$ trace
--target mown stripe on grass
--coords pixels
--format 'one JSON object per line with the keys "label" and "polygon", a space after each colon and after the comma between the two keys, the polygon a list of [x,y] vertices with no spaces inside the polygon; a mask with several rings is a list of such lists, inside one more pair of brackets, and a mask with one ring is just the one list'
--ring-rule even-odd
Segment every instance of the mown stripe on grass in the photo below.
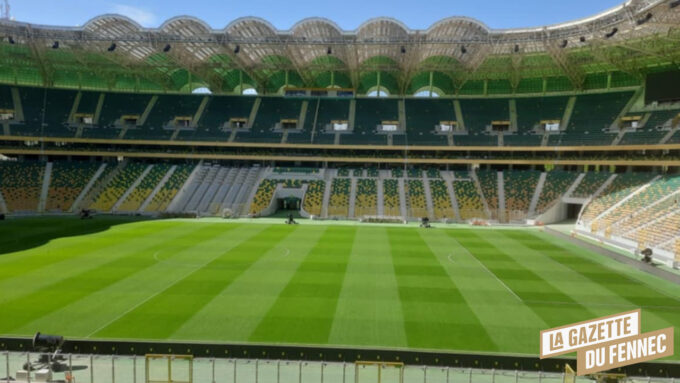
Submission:
{"label": "mown stripe on grass", "polygon": [[[105,264],[129,252],[146,247],[147,241],[142,236],[164,236],[166,232],[176,230],[179,224],[139,226],[136,230],[119,232],[117,236],[107,237],[101,237],[97,235],[80,237],[67,241],[72,242],[68,249],[59,248],[60,240],[31,251],[36,257],[31,257],[27,265],[21,257],[1,267],[10,273],[15,273],[12,277],[0,281],[0,304],[20,297],[26,296],[66,279],[77,276],[87,271]],[[28,266],[38,262],[34,269]],[[41,264],[45,260],[45,267]]]}
{"label": "mown stripe on grass", "polygon": [[[261,319],[265,316],[295,273],[300,264],[322,236],[326,228],[322,226],[310,226],[296,230],[281,241],[213,299],[172,334],[172,339],[243,341],[247,341]],[[251,227],[257,225],[245,225]]]}
{"label": "mown stripe on grass", "polygon": [[[155,242],[144,241],[144,237],[138,237],[137,240],[126,241],[119,247],[120,253],[101,254],[107,256],[107,262],[98,264],[70,277],[61,279],[41,289],[30,294],[6,301],[0,304],[0,312],[13,314],[5,316],[0,323],[0,334],[10,334],[27,323],[43,316],[62,307],[124,279],[131,273],[155,263],[152,257],[139,257],[138,254],[161,248],[162,244]],[[178,236],[187,231],[179,227],[165,230],[165,234]]]}
{"label": "mown stripe on grass", "polygon": [[21,327],[18,331],[30,333],[38,328],[69,336],[86,337],[121,315],[135,305],[160,291],[181,277],[201,266],[199,262],[207,258],[208,246],[228,241],[231,236],[246,236],[255,230],[242,230],[241,226],[217,224],[200,226],[183,223],[178,231],[162,237],[146,237],[147,241],[157,245],[140,252],[132,249],[131,253],[136,255],[131,263],[134,268],[122,279],[33,321]]}
{"label": "mown stripe on grass", "polygon": [[385,228],[377,227],[362,227],[357,230],[343,283],[328,343],[350,345],[367,345],[393,347],[408,347],[403,320],[403,313],[393,266],[389,239]]}
{"label": "mown stripe on grass", "polygon": [[500,350],[511,352],[535,353],[539,346],[537,332],[549,327],[535,312],[506,289],[504,284],[500,281],[476,258],[454,239],[458,231],[450,233],[453,237],[448,235],[449,230],[426,230],[419,233],[448,274],[452,282],[458,289],[473,313],[477,316],[489,335]]}
{"label": "mown stripe on grass", "polygon": [[347,263],[350,254],[357,228],[341,226],[329,226],[314,248],[310,251],[265,317],[264,316],[250,337],[250,341],[324,344],[328,342],[340,292],[346,271]]}
{"label": "mown stripe on grass", "polygon": [[[625,300],[631,304],[630,308],[644,308],[645,317],[654,316],[661,318],[661,324],[676,326],[680,323],[680,302],[672,297],[663,295],[647,285],[589,259],[587,255],[592,256],[597,256],[585,251],[576,255],[563,247],[547,241],[536,234],[532,233],[526,235],[506,234],[529,248],[536,249],[540,248],[545,255],[560,264],[578,274],[583,278],[599,288],[609,292],[615,300]],[[608,311],[612,312],[625,311],[627,308],[609,308]],[[649,326],[649,321],[642,322]]]}
{"label": "mown stripe on grass", "polygon": [[406,229],[388,228],[388,233],[392,255],[394,271],[397,280],[399,297],[402,303],[406,334],[409,347],[418,348],[480,350],[496,350],[497,346],[493,341],[477,317],[472,311],[461,294],[428,246],[414,229]]}
{"label": "mown stripe on grass", "polygon": [[[454,238],[520,297],[545,323],[552,327],[593,318],[593,312],[586,308],[554,286],[551,282],[521,264],[513,257],[514,253],[507,247],[509,240],[504,240],[494,232],[485,232],[483,237],[479,234],[471,230],[448,233]],[[543,303],[527,303],[531,301],[554,301],[569,302],[570,306],[559,306]]]}
{"label": "mown stripe on grass", "polygon": [[[252,237],[244,237],[238,238],[239,243],[234,246],[215,244],[214,256],[208,263],[175,282],[153,298],[136,307],[120,318],[93,334],[94,337],[129,337],[153,339],[167,339],[189,319],[213,299],[218,294],[284,238],[296,229],[295,227],[281,225],[277,226],[262,226],[260,231]],[[225,306],[223,314],[228,316],[229,308]]]}

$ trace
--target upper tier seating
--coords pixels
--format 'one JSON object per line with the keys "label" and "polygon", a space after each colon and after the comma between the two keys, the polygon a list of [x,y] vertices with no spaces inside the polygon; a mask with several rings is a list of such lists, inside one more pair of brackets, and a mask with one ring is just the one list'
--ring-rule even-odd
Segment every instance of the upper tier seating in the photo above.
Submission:
{"label": "upper tier seating", "polygon": [[206,106],[195,130],[180,131],[177,140],[182,139],[196,141],[227,141],[231,135],[231,131],[228,126],[230,119],[235,118],[247,120],[250,116],[251,111],[256,98],[249,96],[216,96],[211,98]]}
{"label": "upper tier seating", "polygon": [[310,214],[316,216],[320,216],[322,212],[323,199],[326,183],[323,181],[316,180],[310,182],[306,193],[304,197],[303,206],[304,210]]}
{"label": "upper tier seating", "polygon": [[98,211],[107,212],[111,210],[116,203],[141,175],[148,165],[139,163],[127,163],[118,174],[116,174],[96,198],[90,208]]}
{"label": "upper tier seating", "polygon": [[119,211],[137,211],[149,196],[167,173],[171,166],[167,164],[155,164],[134,190],[130,193],[126,199],[118,208]]}
{"label": "upper tier seating", "polygon": [[455,213],[452,206],[451,199],[444,180],[430,180],[430,188],[435,219],[451,219],[455,218]]}
{"label": "upper tier seating", "polygon": [[516,219],[525,219],[533,196],[535,192],[541,172],[535,171],[511,171],[503,173],[504,178],[505,200],[505,207],[508,212],[507,218],[511,220]]}
{"label": "upper tier seating", "polygon": [[[25,123],[11,125],[10,135],[71,137],[113,139],[117,138],[134,139],[228,141],[233,135],[227,124],[231,118],[249,119],[256,100],[260,99],[260,106],[250,129],[241,130],[234,137],[235,142],[281,143],[284,133],[272,129],[283,118],[300,119],[303,105],[307,104],[302,131],[290,130],[286,136],[285,143],[335,144],[336,132],[327,132],[327,126],[334,120],[349,121],[350,103],[356,105],[352,131],[337,134],[340,145],[352,144],[357,145],[367,144],[388,145],[388,134],[378,134],[375,129],[383,120],[399,121],[399,99],[361,97],[353,99],[312,98],[306,99],[275,96],[242,96],[170,94],[152,94],[83,91],[76,112],[95,115],[100,95],[105,95],[99,117],[94,125],[84,125],[82,132],[67,124],[78,90],[50,89],[23,86],[18,89],[25,117]],[[626,91],[600,94],[583,94],[575,96],[576,102],[567,130],[549,135],[548,145],[606,145],[612,143],[618,132],[603,132],[610,127],[634,93]],[[440,122],[457,120],[452,99],[420,99],[406,98],[404,102],[405,132],[392,133],[392,145],[449,145],[447,134],[438,134],[435,128]],[[466,146],[475,145],[498,146],[499,134],[486,131],[492,120],[510,121],[510,98],[465,98],[459,100],[466,132],[453,132],[453,145]],[[543,134],[535,131],[541,120],[562,120],[569,97],[565,96],[515,97],[518,132],[504,134],[503,143],[507,146],[540,146]],[[657,144],[667,131],[659,128],[676,114],[678,110],[653,112],[643,129],[625,134],[619,144]],[[122,127],[119,120],[123,115],[142,117],[153,97],[157,99],[143,125]],[[176,117],[194,118],[204,100],[206,104],[195,127],[182,127],[178,130],[170,124]],[[5,108],[14,108],[10,86],[1,86]],[[669,143],[680,142],[680,133],[673,136]]]}
{"label": "upper tier seating", "polygon": [[401,216],[400,203],[400,199],[398,181],[395,179],[385,179],[383,182],[383,195],[384,215],[389,216]]}
{"label": "upper tier seating", "polygon": [[422,181],[409,179],[406,183],[408,213],[410,217],[429,217],[427,206],[424,186]]}
{"label": "upper tier seating", "polygon": [[[305,134],[297,134],[289,135],[288,142],[295,143],[333,144],[335,136],[333,133],[326,133],[327,127],[333,121],[347,121],[349,118],[349,112],[350,100],[344,99],[320,99],[313,102],[309,101],[308,112],[314,111],[314,115],[305,119],[305,132],[310,132],[310,138]],[[318,114],[317,111],[317,104],[318,106]],[[316,125],[313,124],[316,120]]]}
{"label": "upper tier seating", "polygon": [[[677,116],[680,111],[676,110],[672,111],[662,111],[652,112],[644,127],[636,129],[634,132],[626,132],[623,138],[619,143],[619,145],[653,144],[658,144],[668,131],[669,130],[661,130],[667,122]],[[640,115],[640,113],[634,113],[630,115]]]}
{"label": "upper tier seating", "polygon": [[587,172],[576,188],[572,193],[572,197],[577,198],[587,198],[591,196],[596,193],[599,188],[611,177],[611,174],[607,172]]}
{"label": "upper tier seating", "polygon": [[409,145],[448,145],[447,134],[436,134],[436,127],[442,121],[457,121],[452,100],[422,99],[405,99],[406,121],[406,129]]}
{"label": "upper tier seating", "polygon": [[535,211],[538,214],[545,212],[557,203],[575,181],[578,176],[578,173],[553,170],[547,173],[544,185],[538,200]]}
{"label": "upper tier seating", "polygon": [[608,187],[587,206],[582,218],[587,222],[591,221],[646,183],[653,177],[649,174],[640,173],[636,174],[619,174]]}
{"label": "upper tier seating", "polygon": [[355,217],[368,216],[373,216],[377,214],[377,184],[375,179],[358,179],[357,184],[355,204],[355,211],[354,213]]}
{"label": "upper tier seating", "polygon": [[44,177],[45,163],[35,162],[16,162],[0,161],[0,192],[4,199],[9,212],[20,212],[33,211],[37,210]]}
{"label": "upper tier seating", "polygon": [[375,99],[367,98],[365,99],[357,100],[354,127],[352,134],[344,135],[341,138],[341,144],[364,144],[387,145],[387,136],[384,134],[376,134],[376,128],[384,121],[399,121],[397,100],[393,99]]}
{"label": "upper tier seating", "polygon": [[347,217],[349,213],[349,203],[351,184],[351,180],[347,178],[336,178],[332,180],[331,188],[331,192],[328,209],[328,215],[330,216]]}
{"label": "upper tier seating", "polygon": [[567,130],[558,134],[554,134],[550,136],[548,145],[553,146],[564,145],[608,145],[612,143],[617,134],[604,132],[616,119],[631,98],[633,94],[632,92],[620,92],[617,93],[581,95],[577,97],[573,112]]}
{"label": "upper tier seating", "polygon": [[508,135],[504,136],[504,144],[507,146],[538,146],[541,144],[542,134],[540,130],[541,121],[553,121],[562,119],[568,102],[568,97],[558,96],[560,97],[522,98],[516,99],[517,121],[518,134]]}
{"label": "upper tier seating", "polygon": [[[275,125],[283,119],[298,119],[300,115],[302,100],[298,99],[291,99],[276,97],[262,97],[258,112],[254,120],[250,129],[246,132],[241,132],[237,133],[236,140],[242,142],[281,142],[282,132],[274,132]],[[293,133],[288,136],[294,135],[300,133]]]}
{"label": "upper tier seating", "polygon": [[46,206],[46,211],[52,211],[65,212],[70,210],[73,204],[88,183],[96,173],[102,163],[76,162],[64,162],[60,161],[53,163],[52,173],[50,179],[50,184]]}
{"label": "upper tier seating", "polygon": [[176,195],[188,179],[195,166],[189,165],[178,165],[174,172],[162,187],[154,196],[151,202],[147,206],[145,210],[147,212],[164,212],[175,197]]}

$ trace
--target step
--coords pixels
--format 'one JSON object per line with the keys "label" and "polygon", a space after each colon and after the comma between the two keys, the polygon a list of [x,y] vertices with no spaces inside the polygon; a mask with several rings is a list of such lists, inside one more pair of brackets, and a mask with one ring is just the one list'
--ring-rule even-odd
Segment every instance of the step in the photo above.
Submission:
{"label": "step", "polygon": [[129,196],[139,185],[142,181],[148,174],[150,172],[154,165],[148,165],[141,174],[126,191],[120,198],[113,206],[111,210],[112,212],[116,212],[120,206],[122,204],[126,201]]}
{"label": "step", "polygon": [[148,206],[157,194],[163,187],[174,173],[178,165],[173,165],[166,173],[150,194],[141,205],[137,212],[141,213],[144,212]]}
{"label": "step", "polygon": [[37,212],[41,213],[45,212],[45,209],[48,196],[49,188],[53,166],[53,162],[47,162],[45,168],[43,180],[39,202]]}

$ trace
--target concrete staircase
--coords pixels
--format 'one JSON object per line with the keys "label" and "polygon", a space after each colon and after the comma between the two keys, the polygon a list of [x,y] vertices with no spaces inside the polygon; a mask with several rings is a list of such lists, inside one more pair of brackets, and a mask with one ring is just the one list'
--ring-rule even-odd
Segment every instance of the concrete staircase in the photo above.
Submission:
{"label": "concrete staircase", "polygon": [[168,206],[165,212],[178,212],[183,211],[182,209],[186,204],[191,197],[193,192],[197,184],[195,181],[197,177],[201,174],[204,168],[201,161],[198,165],[196,165],[187,179]]}
{"label": "concrete staircase", "polygon": [[455,219],[462,222],[462,217],[461,217],[458,203],[453,184],[454,177],[453,177],[452,173],[447,171],[448,172],[441,172],[443,178],[451,201],[451,204],[455,214]]}
{"label": "concrete staircase", "polygon": [[350,180],[351,184],[350,189],[349,204],[348,217],[350,218],[354,218],[355,216],[356,197],[357,187],[357,178],[353,177]]}
{"label": "concrete staircase", "polygon": [[403,178],[399,178],[398,181],[398,187],[400,203],[400,211],[402,216],[406,221],[409,218],[408,213],[407,202],[407,198],[405,190],[405,179]]}
{"label": "concrete staircase", "polygon": [[384,216],[384,186],[383,182],[384,178],[382,176],[382,172],[380,172],[379,175],[378,179],[376,180],[377,200],[377,215],[380,216]]}
{"label": "concrete staircase", "polygon": [[206,179],[205,183],[210,183],[200,202],[198,207],[198,211],[203,212],[208,212],[215,197],[219,189],[223,184],[230,169],[224,167],[220,167],[217,171],[212,180]]}
{"label": "concrete staircase", "polygon": [[250,203],[254,197],[258,184],[259,176],[262,170],[258,165],[250,168],[246,176],[245,180],[238,193],[234,204],[231,210],[241,215],[247,215],[250,205]]}
{"label": "concrete staircase", "polygon": [[490,209],[488,205],[488,201],[486,201],[486,198],[482,190],[480,182],[477,176],[476,172],[473,171],[469,172],[469,173],[475,185],[478,195],[479,195],[488,218],[492,218],[491,214]]}
{"label": "concrete staircase", "polygon": [[47,162],[45,168],[41,190],[38,207],[37,212],[41,213],[45,212],[46,204],[48,196],[49,188],[53,166],[53,162]]}
{"label": "concrete staircase", "polygon": [[498,186],[498,209],[499,207],[498,218],[499,222],[506,222],[506,212],[505,199],[504,178],[504,174],[501,170],[496,174],[498,174],[497,184]]}
{"label": "concrete staircase", "polygon": [[201,201],[207,190],[221,168],[219,165],[213,165],[207,168],[203,176],[200,180],[200,184],[198,184],[191,198],[188,202],[184,210],[188,212],[197,212]]}
{"label": "concrete staircase", "polygon": [[75,212],[75,207],[79,206],[92,188],[95,183],[99,178],[104,171],[107,166],[106,164],[102,164],[91,178],[78,196],[75,200],[71,207],[70,206],[69,212]]}
{"label": "concrete staircase", "polygon": [[0,193],[0,213],[7,214],[8,212],[7,206],[3,196],[2,195],[1,191]]}
{"label": "concrete staircase", "polygon": [[546,180],[547,176],[547,172],[542,172],[539,179],[537,186],[531,200],[528,213],[528,217],[533,217],[536,213],[536,208]]}
{"label": "concrete staircase", "polygon": [[93,179],[97,178],[95,185],[89,189],[86,196],[80,199],[80,203],[74,203],[71,211],[78,211],[83,208],[90,206],[106,187],[112,179],[114,179],[127,164],[127,161],[122,161],[108,174],[104,178],[99,177],[100,171],[103,171],[101,167]]}
{"label": "concrete staircase", "polygon": [[332,182],[333,178],[337,175],[337,169],[334,169],[326,171],[325,176],[325,186],[323,198],[321,217],[328,218],[328,210],[331,192],[332,186]]}
{"label": "concrete staircase", "polygon": [[431,193],[431,189],[430,180],[426,178],[422,180],[424,188],[425,194],[426,205],[428,213],[429,218],[434,220],[435,217],[434,212],[434,208]]}
{"label": "concrete staircase", "polygon": [[176,165],[173,165],[166,173],[150,194],[141,205],[137,212],[140,213],[144,212],[147,207],[151,202],[156,195],[163,187],[174,173],[177,167]]}
{"label": "concrete staircase", "polygon": [[217,190],[209,206],[209,212],[213,215],[221,215],[220,209],[225,198],[231,187],[233,186],[235,177],[239,170],[239,168],[233,168],[228,168],[228,169],[224,179],[222,183]]}
{"label": "concrete staircase", "polygon": [[120,198],[113,206],[111,210],[112,212],[116,212],[121,205],[126,201],[129,196],[139,185],[142,181],[148,174],[150,172],[154,165],[148,165],[141,174],[126,191]]}

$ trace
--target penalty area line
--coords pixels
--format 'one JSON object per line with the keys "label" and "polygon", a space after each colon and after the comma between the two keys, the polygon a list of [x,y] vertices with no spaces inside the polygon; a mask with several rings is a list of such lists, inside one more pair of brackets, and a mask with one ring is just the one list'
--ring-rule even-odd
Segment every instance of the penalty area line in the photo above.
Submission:
{"label": "penalty area line", "polygon": [[470,255],[484,270],[492,276],[509,292],[520,302],[524,303],[524,300],[521,298],[494,273],[489,269],[473,254],[464,246],[459,242],[455,238],[451,237],[460,247],[464,249],[464,251]]}

